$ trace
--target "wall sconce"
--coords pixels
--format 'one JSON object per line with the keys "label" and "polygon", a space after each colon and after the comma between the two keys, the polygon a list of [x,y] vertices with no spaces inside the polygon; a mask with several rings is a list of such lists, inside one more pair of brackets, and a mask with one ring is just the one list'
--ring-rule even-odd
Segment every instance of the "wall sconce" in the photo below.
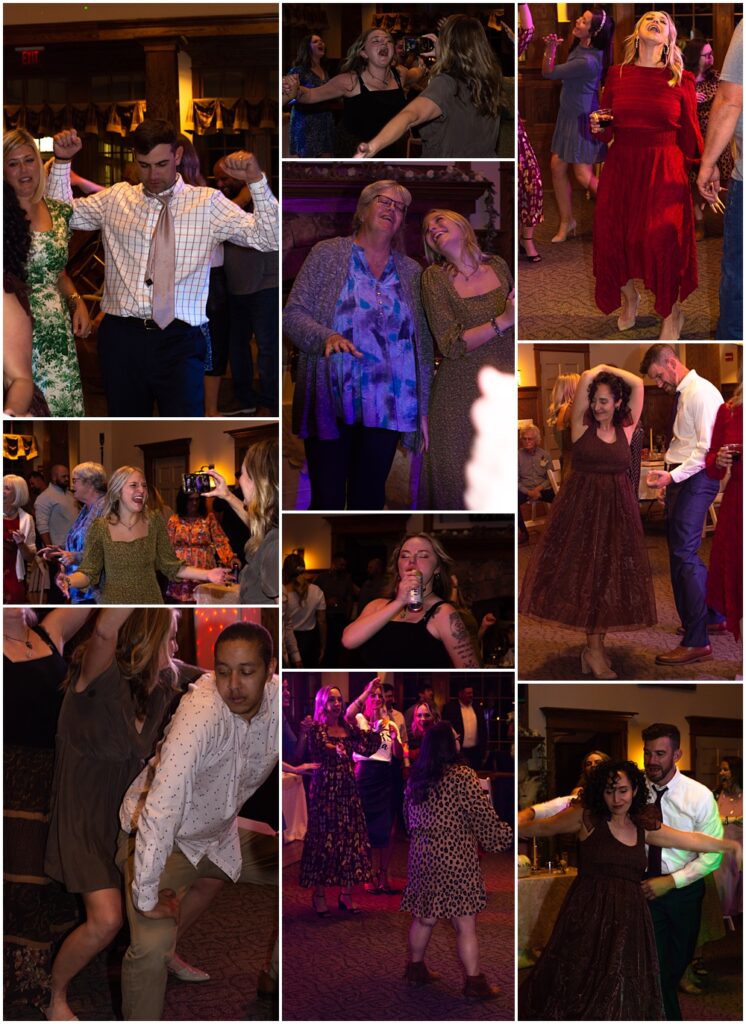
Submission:
{"label": "wall sconce", "polygon": [[568,23],[572,20],[569,15],[567,3],[556,3],[557,13],[557,21],[560,23]]}

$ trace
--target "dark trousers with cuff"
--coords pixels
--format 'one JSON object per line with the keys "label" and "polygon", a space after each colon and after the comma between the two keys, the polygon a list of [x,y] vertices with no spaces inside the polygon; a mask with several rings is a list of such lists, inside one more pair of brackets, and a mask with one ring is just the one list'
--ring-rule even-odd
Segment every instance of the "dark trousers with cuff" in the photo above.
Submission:
{"label": "dark trousers with cuff", "polygon": [[204,366],[206,342],[201,328],[176,319],[164,329],[146,329],[143,321],[132,317],[122,317],[105,314],[98,331],[98,350],[101,374],[110,417],[150,417],[156,405],[160,416],[187,417],[204,417]]}
{"label": "dark trousers with cuff", "polygon": [[311,485],[311,510],[335,509],[374,510],[383,509],[385,502],[385,484],[393,462],[400,434],[396,431],[359,425],[348,425],[338,421],[339,438],[328,440],[308,437],[304,442]]}
{"label": "dark trousers with cuff", "polygon": [[702,902],[704,895],[704,880],[699,880],[691,885],[670,891],[663,896],[648,902],[652,917],[660,969],[661,986],[666,1020],[683,1020],[678,1000],[678,986],[695,951],[700,924]]}

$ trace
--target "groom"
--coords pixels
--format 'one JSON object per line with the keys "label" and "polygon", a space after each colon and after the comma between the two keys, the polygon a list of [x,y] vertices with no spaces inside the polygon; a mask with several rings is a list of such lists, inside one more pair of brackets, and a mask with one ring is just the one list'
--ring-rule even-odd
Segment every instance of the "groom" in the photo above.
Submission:
{"label": "groom", "polygon": [[[682,1020],[677,994],[679,983],[694,953],[700,922],[705,876],[717,868],[722,858],[720,854],[708,853],[698,855],[688,851],[650,846],[648,850],[648,875],[641,884],[652,914],[660,971],[660,978],[666,1020]],[[679,729],[672,724],[656,723],[643,730],[644,762],[649,791],[649,802],[658,804],[665,826],[685,831],[701,832],[721,838],[723,830],[717,805],[708,787],[680,773],[676,765],[682,755]]]}
{"label": "groom", "polygon": [[723,631],[722,617],[709,620],[706,599],[707,570],[698,553],[706,514],[719,490],[719,481],[710,479],[703,469],[717,412],[724,401],[716,386],[683,365],[671,345],[657,344],[647,349],[640,366],[640,373],[649,375],[657,386],[675,397],[672,436],[665,457],[665,471],[656,472],[652,488],[666,488],[666,517],[671,579],[675,603],[683,628],[682,644],[671,652],[656,656],[656,663],[673,666],[706,660],[713,655],[707,632]]}

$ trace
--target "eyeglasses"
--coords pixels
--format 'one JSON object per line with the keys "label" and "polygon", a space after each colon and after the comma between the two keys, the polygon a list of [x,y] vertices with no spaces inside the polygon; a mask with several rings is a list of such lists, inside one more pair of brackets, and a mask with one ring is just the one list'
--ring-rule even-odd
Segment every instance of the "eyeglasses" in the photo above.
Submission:
{"label": "eyeglasses", "polygon": [[403,215],[406,211],[408,206],[403,203],[394,200],[385,195],[379,195],[375,197],[376,201],[388,208],[392,208]]}

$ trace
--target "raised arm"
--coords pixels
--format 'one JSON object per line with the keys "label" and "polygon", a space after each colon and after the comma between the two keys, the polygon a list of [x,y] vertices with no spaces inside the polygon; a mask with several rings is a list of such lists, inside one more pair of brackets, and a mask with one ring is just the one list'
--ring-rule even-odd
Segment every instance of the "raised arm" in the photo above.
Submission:
{"label": "raised arm", "polygon": [[106,670],[114,659],[119,631],[135,609],[129,607],[124,608],[105,608],[100,611],[95,622],[93,632],[86,645],[80,672],[75,684],[75,692],[84,692],[89,684]]}
{"label": "raised arm", "polygon": [[583,827],[582,816],[582,806],[574,805],[551,817],[542,819],[535,819],[528,823],[524,823],[519,819],[519,831],[522,836],[533,837],[541,837],[580,832]]}
{"label": "raised arm", "polygon": [[356,76],[349,71],[335,76],[321,86],[311,88],[300,85],[297,75],[284,76],[282,80],[283,102],[287,103],[293,100],[304,105],[319,103],[353,95],[358,85]]}
{"label": "raised arm", "polygon": [[79,605],[73,607],[55,608],[44,618],[43,627],[52,640],[60,653],[62,653],[65,645],[83,625],[96,609],[90,605]]}
{"label": "raised arm", "polygon": [[450,604],[446,603],[437,608],[432,619],[438,637],[446,649],[452,664],[456,668],[480,668],[480,663],[465,625],[457,610]]}
{"label": "raised arm", "polygon": [[732,854],[736,857],[739,869],[742,865],[742,846],[737,840],[721,838],[704,833],[683,831],[675,829],[662,824],[659,829],[645,832],[645,843],[658,847],[680,849],[698,853]]}
{"label": "raised arm", "polygon": [[357,159],[374,157],[379,151],[391,145],[400,138],[411,128],[441,116],[442,110],[436,103],[423,95],[414,99],[398,114],[389,121],[374,138],[359,145],[355,157]]}
{"label": "raised arm", "polygon": [[362,713],[368,696],[375,685],[380,684],[381,680],[378,675],[369,681],[362,693],[349,704],[344,717],[349,725],[354,725],[357,714]]}

